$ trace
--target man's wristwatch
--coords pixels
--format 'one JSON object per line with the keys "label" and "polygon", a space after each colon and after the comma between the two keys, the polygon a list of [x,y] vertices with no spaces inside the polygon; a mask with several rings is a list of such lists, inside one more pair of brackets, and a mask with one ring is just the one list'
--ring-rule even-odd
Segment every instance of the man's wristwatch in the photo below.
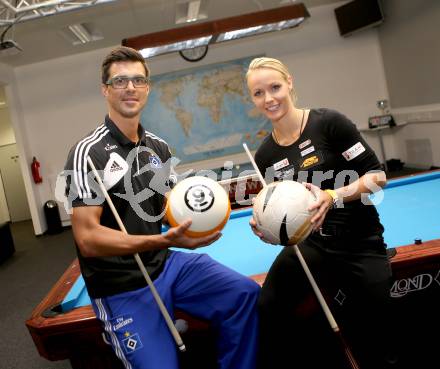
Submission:
{"label": "man's wristwatch", "polygon": [[341,202],[337,193],[335,190],[328,189],[324,190],[324,191],[330,195],[332,199],[332,207],[330,208],[335,208],[340,207]]}

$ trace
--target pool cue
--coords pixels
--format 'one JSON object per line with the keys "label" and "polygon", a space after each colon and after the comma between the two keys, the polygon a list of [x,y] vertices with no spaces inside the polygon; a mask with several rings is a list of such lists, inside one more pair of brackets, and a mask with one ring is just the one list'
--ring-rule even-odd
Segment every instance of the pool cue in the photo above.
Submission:
{"label": "pool cue", "polygon": [[[295,252],[306,275],[308,280],[311,285],[317,299],[333,331],[338,337],[339,341],[343,348],[347,359],[352,369],[360,369],[349,347],[345,341],[341,333],[340,329],[329,308],[327,303],[324,298],[301,252],[295,243],[293,246]],[[243,146],[263,186],[263,188],[268,186],[265,180],[262,176],[254,160],[254,159],[247,146],[244,142]]]}
{"label": "pool cue", "polygon": [[[164,304],[155,287],[153,282],[150,277],[138,253],[134,253],[134,257],[150,289],[157,304],[174,339],[178,347],[181,352],[185,352],[186,348],[179,333],[176,328]],[[95,167],[93,162],[89,156],[87,156],[87,160],[98,182],[100,188],[103,193],[112,212],[120,228],[123,233],[128,234],[128,233],[112,201]]]}

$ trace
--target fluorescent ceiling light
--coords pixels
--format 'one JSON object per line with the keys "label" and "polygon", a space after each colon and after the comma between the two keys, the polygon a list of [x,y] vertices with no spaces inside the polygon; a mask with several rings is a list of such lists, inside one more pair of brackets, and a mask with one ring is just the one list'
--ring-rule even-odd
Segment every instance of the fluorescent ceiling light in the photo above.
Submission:
{"label": "fluorescent ceiling light", "polygon": [[86,30],[82,24],[76,24],[68,26],[68,28],[78,39],[83,44],[91,41],[91,36],[87,30]]}
{"label": "fluorescent ceiling light", "polygon": [[241,29],[227,32],[220,34],[216,40],[216,42],[220,42],[232,40],[236,39],[270,32],[275,31],[280,31],[285,29],[292,28],[298,25],[305,20],[302,16],[301,18],[294,19],[287,21],[283,21],[275,23],[258,26]]}
{"label": "fluorescent ceiling light", "polygon": [[198,39],[187,40],[161,46],[142,49],[139,51],[144,58],[150,57],[173,52],[181,50],[194,48],[196,47],[208,45],[212,37],[213,36],[205,36],[207,37],[196,38]]}
{"label": "fluorescent ceiling light", "polygon": [[[302,2],[292,5],[279,7],[207,22],[199,22],[181,27],[134,37],[127,38],[122,40],[122,45],[134,48],[143,52],[144,57],[149,57],[175,51],[179,51],[205,45],[228,41],[269,32],[279,31],[295,27],[302,23],[310,14]],[[206,0],[177,1],[176,8],[176,23],[199,20],[201,15],[205,11]]]}
{"label": "fluorescent ceiling light", "polygon": [[188,7],[187,18],[186,22],[193,22],[198,20],[200,5],[201,1],[199,0],[195,1],[192,1],[188,3]]}
{"label": "fluorescent ceiling light", "polygon": [[78,24],[73,24],[66,27],[59,32],[63,37],[74,45],[80,45],[99,40],[103,39],[103,35],[101,31],[92,23],[76,23]]}
{"label": "fluorescent ceiling light", "polygon": [[175,23],[177,24],[190,23],[205,19],[208,17],[207,12],[208,4],[208,0],[177,0],[175,9],[176,13],[175,18]]}

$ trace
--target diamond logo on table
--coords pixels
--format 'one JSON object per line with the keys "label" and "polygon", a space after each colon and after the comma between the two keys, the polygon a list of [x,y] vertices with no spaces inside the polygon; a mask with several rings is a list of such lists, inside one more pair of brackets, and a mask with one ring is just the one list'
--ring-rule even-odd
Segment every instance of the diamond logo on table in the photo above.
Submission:
{"label": "diamond logo on table", "polygon": [[342,306],[346,298],[346,296],[343,291],[339,289],[335,297],[333,298]]}
{"label": "diamond logo on table", "polygon": [[126,353],[131,353],[137,350],[142,348],[143,346],[138,334],[136,333],[123,340],[122,339],[122,344]]}
{"label": "diamond logo on table", "polygon": [[439,270],[435,278],[435,280],[440,287],[440,270]]}

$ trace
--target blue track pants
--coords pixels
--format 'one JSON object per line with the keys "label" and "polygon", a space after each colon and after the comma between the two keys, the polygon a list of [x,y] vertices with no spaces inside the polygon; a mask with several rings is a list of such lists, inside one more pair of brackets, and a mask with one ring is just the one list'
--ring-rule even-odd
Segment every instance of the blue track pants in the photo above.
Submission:
{"label": "blue track pants", "polygon": [[[256,302],[258,298],[260,288],[254,281],[218,263],[205,254],[188,253],[175,251],[170,255],[161,274],[154,282],[156,288],[172,318],[174,309],[181,310],[195,317],[210,321],[218,333],[217,346],[219,369],[254,369],[258,335]],[[178,358],[176,345],[170,332],[150,291],[149,286],[141,289],[103,298],[92,299],[92,305],[103,326],[116,354],[128,369],[178,369]]]}

